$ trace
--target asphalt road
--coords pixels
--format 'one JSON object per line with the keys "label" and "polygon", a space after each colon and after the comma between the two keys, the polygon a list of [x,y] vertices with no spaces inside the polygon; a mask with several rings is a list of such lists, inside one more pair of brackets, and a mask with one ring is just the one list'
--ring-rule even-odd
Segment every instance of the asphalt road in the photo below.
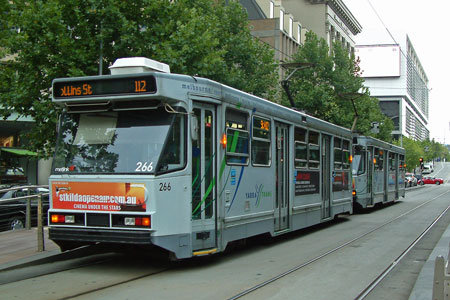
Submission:
{"label": "asphalt road", "polygon": [[[36,277],[0,285],[0,295],[6,299],[134,299],[228,299],[251,287],[257,285],[358,237],[376,228],[380,228],[348,245],[242,298],[251,299],[353,299],[404,251],[450,203],[450,183],[439,186],[425,186],[408,190],[406,197],[393,205],[350,216],[341,217],[335,221],[304,230],[267,242],[257,240],[230,252],[205,259],[194,259],[174,265],[162,260],[155,261],[147,257],[128,254],[109,254],[31,267],[26,270],[28,277]],[[407,299],[424,262],[450,221],[450,216],[446,215],[437,225],[396,267],[393,271],[366,299]],[[437,163],[433,175],[449,180],[450,175],[450,163]]]}

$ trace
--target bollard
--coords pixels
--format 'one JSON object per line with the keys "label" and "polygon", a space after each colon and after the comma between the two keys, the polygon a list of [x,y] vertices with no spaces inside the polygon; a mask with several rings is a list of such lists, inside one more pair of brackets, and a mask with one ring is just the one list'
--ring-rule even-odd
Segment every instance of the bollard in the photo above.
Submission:
{"label": "bollard", "polygon": [[432,298],[434,300],[450,300],[450,261],[449,263],[450,255],[450,246],[449,248],[449,254],[446,259],[441,255],[436,258],[435,263],[433,283]]}
{"label": "bollard", "polygon": [[445,277],[444,279],[445,273],[445,260],[443,256],[438,256],[435,261],[434,276],[433,282],[432,299],[435,300],[444,300],[444,285]]}
{"label": "bollard", "polygon": [[42,194],[39,194],[38,200],[37,215],[37,236],[38,252],[42,252],[45,251],[44,239],[43,220],[43,209],[42,198]]}
{"label": "bollard", "polygon": [[[27,198],[26,218],[26,229],[29,230],[31,229],[31,198]],[[28,196],[30,195],[30,191],[28,188],[27,194]]]}

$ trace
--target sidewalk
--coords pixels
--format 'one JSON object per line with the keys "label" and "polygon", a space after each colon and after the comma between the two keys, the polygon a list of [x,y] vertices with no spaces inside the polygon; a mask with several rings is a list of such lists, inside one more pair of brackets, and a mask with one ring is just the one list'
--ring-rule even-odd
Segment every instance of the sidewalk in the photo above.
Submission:
{"label": "sidewalk", "polygon": [[409,300],[417,300],[432,299],[433,282],[435,262],[436,258],[440,255],[444,257],[447,261],[449,253],[450,231],[450,225],[443,234],[439,241],[430,255],[425,264],[424,264],[409,298]]}
{"label": "sidewalk", "polygon": [[9,268],[50,256],[55,254],[60,253],[59,247],[54,243],[48,239],[48,229],[44,228],[44,241],[45,251],[41,252],[38,252],[37,241],[37,228],[32,228],[30,231],[25,229],[21,230],[0,232],[0,271]]}

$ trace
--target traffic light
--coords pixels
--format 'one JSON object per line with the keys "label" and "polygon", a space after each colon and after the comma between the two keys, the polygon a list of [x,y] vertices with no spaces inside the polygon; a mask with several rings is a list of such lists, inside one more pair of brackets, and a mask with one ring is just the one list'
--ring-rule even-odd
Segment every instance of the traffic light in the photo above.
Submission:
{"label": "traffic light", "polygon": [[421,157],[419,158],[420,166],[421,170],[423,170],[424,166],[423,158]]}

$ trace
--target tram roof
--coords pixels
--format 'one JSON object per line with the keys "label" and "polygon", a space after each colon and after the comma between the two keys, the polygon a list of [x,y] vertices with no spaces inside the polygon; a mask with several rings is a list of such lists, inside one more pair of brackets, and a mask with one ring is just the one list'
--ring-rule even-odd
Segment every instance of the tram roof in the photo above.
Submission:
{"label": "tram roof", "polygon": [[355,135],[353,139],[353,144],[355,145],[359,145],[367,147],[368,146],[373,146],[389,150],[394,151],[401,154],[405,154],[406,152],[404,148],[397,146],[381,140],[368,136],[363,136]]}

